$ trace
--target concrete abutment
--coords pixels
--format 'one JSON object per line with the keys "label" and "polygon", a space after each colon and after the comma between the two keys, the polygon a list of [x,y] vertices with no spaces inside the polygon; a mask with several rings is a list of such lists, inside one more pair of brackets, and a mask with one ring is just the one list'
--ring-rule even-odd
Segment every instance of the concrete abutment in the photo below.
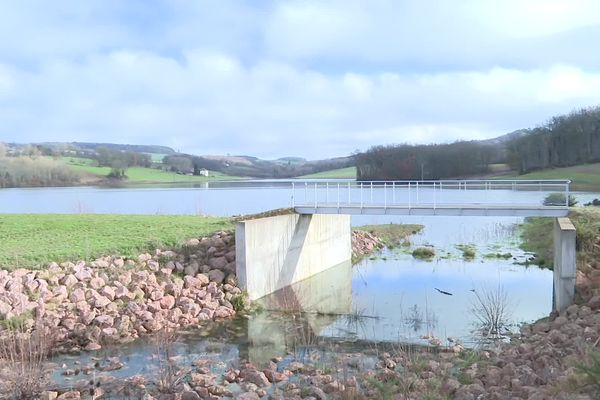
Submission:
{"label": "concrete abutment", "polygon": [[554,224],[554,260],[553,283],[553,307],[554,311],[560,312],[564,311],[567,307],[573,304],[574,300],[576,277],[576,230],[573,224],[569,218],[556,218]]}
{"label": "concrete abutment", "polygon": [[250,299],[255,300],[295,283],[299,282],[321,272],[351,260],[351,217],[347,215],[326,215],[289,214],[243,221],[236,224],[236,269],[239,286],[248,293]]}

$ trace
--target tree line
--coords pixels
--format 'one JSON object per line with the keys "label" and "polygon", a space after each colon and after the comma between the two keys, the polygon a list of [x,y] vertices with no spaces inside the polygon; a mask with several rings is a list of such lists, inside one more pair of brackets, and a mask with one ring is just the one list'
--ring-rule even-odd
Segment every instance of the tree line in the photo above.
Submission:
{"label": "tree line", "polygon": [[521,175],[535,170],[557,167],[564,167],[587,163],[600,162],[600,107],[589,107],[551,118],[547,123],[535,128],[522,130],[497,139],[503,140],[473,141],[461,141],[448,144],[375,146],[366,151],[355,155],[357,170],[357,180],[406,180],[462,178],[472,176],[480,176],[489,172],[489,165],[498,163],[507,164]]}
{"label": "tree line", "polygon": [[553,117],[544,125],[528,130],[526,134],[513,140],[509,145],[509,161],[512,167],[521,173],[525,173],[539,169],[555,167],[564,167],[587,163],[600,162],[600,107],[590,107],[571,112],[570,114]]}
{"label": "tree line", "polygon": [[496,161],[495,156],[499,151],[498,146],[480,143],[475,141],[463,141],[449,144],[376,146],[367,151],[356,155],[357,179],[362,180],[416,180],[443,179],[461,177],[478,174],[486,173],[491,162]]}

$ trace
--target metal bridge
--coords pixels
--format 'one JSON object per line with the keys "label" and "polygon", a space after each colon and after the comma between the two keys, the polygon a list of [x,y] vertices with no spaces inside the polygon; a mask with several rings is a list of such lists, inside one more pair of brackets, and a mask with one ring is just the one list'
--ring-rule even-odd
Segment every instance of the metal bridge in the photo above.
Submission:
{"label": "metal bridge", "polygon": [[[569,180],[442,180],[438,181],[378,181],[360,182],[320,181],[292,183],[291,191],[292,207],[300,214],[357,214],[380,215],[433,215],[456,216],[535,216],[562,217],[568,215]],[[544,201],[550,193],[555,193],[553,202]]]}

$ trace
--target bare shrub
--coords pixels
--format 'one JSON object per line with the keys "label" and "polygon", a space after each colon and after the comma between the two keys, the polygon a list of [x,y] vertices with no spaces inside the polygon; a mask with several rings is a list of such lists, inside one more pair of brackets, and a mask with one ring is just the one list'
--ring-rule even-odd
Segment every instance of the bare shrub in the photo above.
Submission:
{"label": "bare shrub", "polygon": [[484,337],[500,336],[503,332],[507,330],[510,324],[512,307],[507,293],[501,285],[493,289],[491,288],[483,288],[479,290],[473,290],[476,299],[472,303],[472,313],[476,318],[478,322],[478,328]]}
{"label": "bare shrub", "polygon": [[29,332],[22,326],[15,329],[8,329],[1,332],[0,345],[0,391],[15,399],[31,399],[38,398],[39,394],[49,385],[49,369],[46,362],[52,348],[52,341],[51,336],[41,328]]}
{"label": "bare shrub", "polygon": [[180,367],[174,359],[175,353],[175,344],[178,338],[178,334],[175,328],[169,327],[165,327],[154,335],[153,340],[155,348],[154,356],[157,366],[155,381],[158,391],[164,394],[172,394],[177,392],[181,384],[183,379],[187,374],[187,370]]}

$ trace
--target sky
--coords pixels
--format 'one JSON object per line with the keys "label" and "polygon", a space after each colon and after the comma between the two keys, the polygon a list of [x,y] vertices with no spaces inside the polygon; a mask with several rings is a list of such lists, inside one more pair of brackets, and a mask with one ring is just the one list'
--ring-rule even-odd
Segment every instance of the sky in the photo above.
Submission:
{"label": "sky", "polygon": [[596,0],[323,0],[315,1],[167,0],[0,0],[0,142],[79,141],[166,145],[184,153],[251,155],[269,159],[293,155],[313,159],[347,155],[383,144],[447,142],[495,137],[515,130],[540,125],[553,116],[600,104],[600,2]]}

